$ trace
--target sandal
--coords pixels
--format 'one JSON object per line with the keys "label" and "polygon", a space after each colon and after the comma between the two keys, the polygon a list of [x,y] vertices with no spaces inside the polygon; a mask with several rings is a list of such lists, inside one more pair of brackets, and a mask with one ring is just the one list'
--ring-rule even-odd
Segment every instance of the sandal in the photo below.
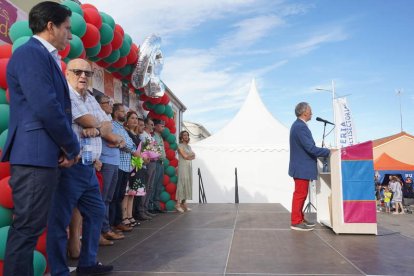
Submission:
{"label": "sandal", "polygon": [[136,221],[133,217],[129,217],[131,218],[126,218],[129,220],[130,224],[130,226],[134,227],[138,225],[140,225],[140,223]]}
{"label": "sandal", "polygon": [[184,211],[180,205],[176,205],[175,207],[178,212],[183,213],[184,213]]}
{"label": "sandal", "polygon": [[123,225],[127,226],[132,227],[131,224],[131,223],[128,218],[123,218],[122,221],[122,225]]}

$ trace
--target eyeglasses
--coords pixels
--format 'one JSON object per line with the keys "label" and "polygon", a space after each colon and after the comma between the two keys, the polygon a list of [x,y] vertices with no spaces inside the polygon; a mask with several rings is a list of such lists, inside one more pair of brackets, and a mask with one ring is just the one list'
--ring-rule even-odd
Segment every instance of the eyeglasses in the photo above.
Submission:
{"label": "eyeglasses", "polygon": [[105,101],[107,102],[101,102],[100,104],[104,105],[105,104],[110,104],[110,101]]}
{"label": "eyeglasses", "polygon": [[73,72],[77,77],[78,75],[78,77],[82,75],[82,73],[84,73],[86,77],[92,77],[94,73],[93,71],[90,71],[78,69],[69,69],[69,71]]}

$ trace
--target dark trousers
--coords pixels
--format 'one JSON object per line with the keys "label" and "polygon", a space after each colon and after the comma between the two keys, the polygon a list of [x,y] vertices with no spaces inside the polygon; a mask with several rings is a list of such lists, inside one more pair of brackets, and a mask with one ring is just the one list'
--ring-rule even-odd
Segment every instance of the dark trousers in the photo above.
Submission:
{"label": "dark trousers", "polygon": [[164,167],[162,163],[160,162],[156,162],[156,167],[155,174],[151,196],[149,202],[149,209],[154,210],[160,210],[160,194],[162,190],[163,183]]}
{"label": "dark trousers", "polygon": [[112,201],[110,205],[110,210],[109,214],[110,220],[109,219],[110,224],[115,226],[121,224],[123,218],[122,217],[122,202],[125,196],[127,186],[130,174],[129,172],[125,172],[119,169],[118,170],[118,179],[114,194]]}
{"label": "dark trousers", "polygon": [[51,208],[50,209],[48,223],[47,246],[48,261],[50,266],[51,275],[69,275],[69,270],[66,264],[67,242],[67,234],[66,229],[70,222],[73,209],[77,206],[83,218],[82,231],[82,244],[78,266],[85,267],[95,265],[97,261],[97,254],[101,229],[105,208],[100,194],[99,185],[93,165],[86,166],[81,164],[76,164],[71,167],[66,169],[62,169],[61,178],[53,195]]}
{"label": "dark trousers", "polygon": [[28,166],[11,165],[11,179],[8,181],[12,189],[14,206],[14,219],[9,231],[4,261],[3,276],[27,275],[29,276],[33,275],[33,253],[38,238],[44,230],[47,222],[47,217],[53,191],[58,182],[59,168],[48,168]]}
{"label": "dark trousers", "polygon": [[102,164],[101,173],[103,178],[103,182],[102,199],[105,205],[105,216],[102,225],[102,233],[106,233],[110,230],[109,207],[113,199],[115,191],[117,185],[118,175],[118,166],[104,163]]}

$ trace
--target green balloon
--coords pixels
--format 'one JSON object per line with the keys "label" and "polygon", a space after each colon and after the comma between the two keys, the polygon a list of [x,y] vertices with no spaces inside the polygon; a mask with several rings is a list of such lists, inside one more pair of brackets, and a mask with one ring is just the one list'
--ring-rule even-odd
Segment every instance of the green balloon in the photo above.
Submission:
{"label": "green balloon", "polygon": [[176,143],[176,139],[175,135],[171,134],[165,139],[169,142],[168,143],[172,144]]}
{"label": "green balloon", "polygon": [[165,110],[165,105],[161,104],[156,104],[154,107],[154,112],[158,114],[163,114]]}
{"label": "green balloon", "polygon": [[178,177],[175,175],[170,177],[170,182],[177,184],[178,180]]}
{"label": "green balloon", "polygon": [[165,191],[164,191],[160,193],[160,200],[165,203],[169,201],[170,199],[171,198],[169,193]]}
{"label": "green balloon", "polygon": [[102,25],[100,29],[100,42],[102,45],[106,45],[110,43],[113,39],[114,35],[114,32],[112,28],[106,23],[102,23]]}
{"label": "green balloon", "polygon": [[4,89],[0,88],[0,104],[6,104],[8,103],[6,95],[6,91]]}
{"label": "green balloon", "polygon": [[67,57],[62,60],[67,64],[71,59],[72,58]]}
{"label": "green balloon", "polygon": [[128,43],[128,44],[132,45],[132,39],[130,35],[126,33],[124,34],[124,38]]}
{"label": "green balloon", "polygon": [[113,18],[109,15],[103,12],[100,12],[101,18],[102,18],[102,22],[108,24],[112,29],[113,30],[115,26],[115,22]]}
{"label": "green balloon", "polygon": [[163,161],[164,169],[166,169],[169,165],[169,160],[168,159],[164,159]]}
{"label": "green balloon", "polygon": [[79,14],[75,12],[73,12],[71,16],[71,32],[79,37],[82,37],[86,32],[86,22],[82,16],[82,15]]}
{"label": "green balloon", "polygon": [[97,62],[97,61],[101,60],[101,58],[94,56],[92,56],[88,58],[89,60],[93,62]]}
{"label": "green balloon", "polygon": [[81,15],[81,16],[85,15],[83,13],[83,11],[80,5],[70,0],[66,0],[61,3],[61,4],[67,6],[71,11]]}
{"label": "green balloon", "polygon": [[164,139],[170,135],[171,133],[169,129],[165,127],[161,134]]}
{"label": "green balloon", "polygon": [[45,258],[41,252],[35,250],[33,254],[33,264],[34,276],[43,276],[46,270],[47,263]]}
{"label": "green balloon", "polygon": [[79,57],[82,53],[84,48],[83,49],[83,44],[80,38],[76,35],[72,35],[72,40],[70,40],[70,49],[69,53],[67,57],[71,59],[74,59]]}
{"label": "green balloon", "polygon": [[165,109],[164,113],[167,117],[172,118],[174,114],[173,111],[172,107],[169,105],[165,105]]}
{"label": "green balloon", "polygon": [[3,149],[6,142],[7,137],[8,133],[8,129],[4,130],[0,135],[0,149]]}
{"label": "green balloon", "polygon": [[162,192],[165,191],[165,186],[162,185],[160,188],[161,193]]}
{"label": "green balloon", "polygon": [[0,260],[4,260],[5,252],[6,248],[6,244],[8,236],[8,234],[10,226],[7,226],[0,228]]}
{"label": "green balloon", "polygon": [[111,73],[119,71],[118,70],[118,68],[115,68],[111,66],[110,66],[106,68],[107,71]]}
{"label": "green balloon", "polygon": [[120,69],[119,72],[123,77],[124,75],[124,77],[128,75],[133,71],[133,67],[130,65],[126,65],[126,66]]}
{"label": "green balloon", "polygon": [[84,49],[86,50],[86,55],[89,59],[89,57],[93,57],[97,55],[100,51],[101,49],[101,45],[99,42],[95,47],[89,48]]}
{"label": "green balloon", "polygon": [[0,133],[1,133],[8,128],[9,120],[10,106],[7,104],[0,104]]}
{"label": "green balloon", "polygon": [[175,175],[175,171],[174,167],[170,166],[169,166],[165,169],[165,173],[169,176],[170,176],[170,177]]}
{"label": "green balloon", "polygon": [[128,55],[131,48],[131,44],[129,44],[125,38],[124,36],[123,42],[120,49],[119,48],[120,52],[120,56],[123,57]]}
{"label": "green balloon", "polygon": [[113,63],[117,61],[120,57],[120,51],[118,50],[114,50],[109,56],[104,59],[105,62],[109,63]]}
{"label": "green balloon", "polygon": [[0,227],[10,226],[12,222],[13,218],[13,213],[11,209],[3,208],[5,207],[0,206]]}
{"label": "green balloon", "polygon": [[13,43],[18,39],[22,37],[28,36],[29,37],[33,35],[33,34],[30,28],[29,29],[29,24],[27,20],[22,20],[24,21],[17,21],[10,27],[9,32],[9,36],[11,40]]}
{"label": "green balloon", "polygon": [[178,146],[177,143],[172,143],[171,145],[170,143],[170,148],[173,150],[177,150]]}
{"label": "green balloon", "polygon": [[165,206],[166,206],[167,211],[174,211],[175,209],[176,201],[172,200],[168,200],[170,201],[166,202]]}
{"label": "green balloon", "polygon": [[13,52],[18,48],[27,42],[30,38],[30,36],[23,36],[17,39],[16,40],[13,44],[12,48],[12,52]]}

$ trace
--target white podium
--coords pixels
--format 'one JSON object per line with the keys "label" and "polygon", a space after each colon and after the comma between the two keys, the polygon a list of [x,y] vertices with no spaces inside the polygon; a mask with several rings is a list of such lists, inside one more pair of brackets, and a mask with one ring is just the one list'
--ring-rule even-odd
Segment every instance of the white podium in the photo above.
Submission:
{"label": "white podium", "polygon": [[[349,160],[342,160],[341,155],[344,149],[340,150],[332,150],[329,160],[327,173],[322,171],[323,166],[321,158],[318,162],[319,177],[316,183],[316,198],[317,220],[318,222],[331,228],[337,234],[377,234],[376,211],[376,204],[374,196],[374,188],[372,188],[372,200],[366,190],[369,185],[364,178],[360,185],[357,181],[346,181],[346,185],[352,185],[363,189],[361,193],[354,194],[352,190],[355,187],[343,187],[341,164]],[[343,167],[349,167],[350,163],[345,163]],[[365,167],[367,163],[366,160],[362,160]],[[356,212],[366,212],[366,214],[359,214]],[[351,173],[346,172],[347,176]],[[345,189],[345,197],[343,192]]]}

